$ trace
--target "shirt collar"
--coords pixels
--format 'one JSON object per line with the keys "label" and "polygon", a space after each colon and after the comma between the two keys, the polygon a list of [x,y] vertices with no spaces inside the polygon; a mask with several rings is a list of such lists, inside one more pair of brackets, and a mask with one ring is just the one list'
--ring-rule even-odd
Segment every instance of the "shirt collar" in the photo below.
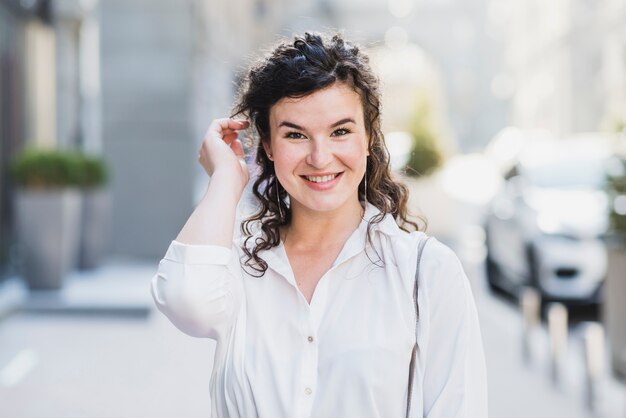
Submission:
{"label": "shirt collar", "polygon": [[[333,264],[333,268],[364,251],[369,244],[367,238],[367,230],[369,222],[381,213],[379,209],[368,201],[365,206],[365,210],[362,219],[357,228],[349,237],[337,258]],[[260,252],[259,256],[265,260],[270,268],[290,281],[294,281],[292,273],[282,241],[279,245],[268,250]],[[372,223],[371,232],[371,237],[373,241],[377,233],[381,233],[392,237],[403,232],[402,231],[391,214],[386,214],[381,221]],[[254,236],[249,242],[255,242]],[[260,235],[260,230],[256,233]]]}
{"label": "shirt collar", "polygon": [[[384,217],[380,222],[374,223],[372,225],[372,232],[380,232],[384,234],[389,236],[393,236],[399,234],[403,232],[397,224],[392,214],[387,213]],[[365,212],[363,218],[359,227],[363,226],[367,229],[368,222],[372,220],[376,216],[380,215],[381,211],[375,206],[367,201],[365,208]]]}

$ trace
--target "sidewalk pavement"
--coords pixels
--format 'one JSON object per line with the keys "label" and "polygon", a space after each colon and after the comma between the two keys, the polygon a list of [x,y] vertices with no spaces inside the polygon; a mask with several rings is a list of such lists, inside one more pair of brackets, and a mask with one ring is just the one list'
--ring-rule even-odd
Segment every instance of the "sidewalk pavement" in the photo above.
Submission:
{"label": "sidewalk pavement", "polygon": [[[5,284],[0,292],[0,302],[8,311],[6,300],[13,299],[13,313],[5,316],[0,327],[0,371],[0,405],[14,418],[47,417],[54,418],[150,416],[154,418],[174,416],[196,417],[209,416],[208,386],[214,347],[213,341],[190,338],[176,330],[154,307],[149,292],[149,281],[156,270],[157,263],[110,259],[102,268],[90,273],[74,273],[69,277],[64,290],[58,294],[42,294],[32,299],[16,281]],[[534,362],[524,366],[521,355],[521,321],[515,306],[492,295],[471,275],[480,318],[488,369],[490,418],[592,417],[603,418],[624,418],[626,411],[626,386],[609,376],[603,380],[598,401],[600,411],[594,415],[585,411],[580,337],[575,330],[570,336],[570,346],[566,362],[565,383],[557,389],[549,380],[545,326],[538,330],[533,344]],[[21,361],[31,365],[24,375],[9,382],[7,370]],[[467,266],[467,272],[478,271],[475,266]]]}
{"label": "sidewalk pavement", "polygon": [[16,277],[11,278],[4,283],[0,283],[0,318],[16,311],[31,313],[93,315],[118,316],[126,317],[131,316],[144,317],[148,315],[153,307],[152,300],[148,297],[145,285],[138,277],[144,278],[156,271],[157,261],[152,263],[133,259],[117,258],[111,258],[101,267],[91,270],[80,271],[75,270],[66,278],[63,288],[59,290],[41,290],[29,292],[23,281]]}
{"label": "sidewalk pavement", "polygon": [[[42,295],[33,302],[23,295],[23,305],[15,309],[0,322],[0,416],[9,418],[65,418],[210,417],[209,384],[214,346],[214,341],[191,338],[179,332],[155,309],[149,291],[150,280],[157,268],[157,262],[141,262],[117,259],[108,261],[96,272],[71,274],[62,293],[55,297]],[[15,306],[18,285],[12,282],[12,298]]]}
{"label": "sidewalk pavement", "polygon": [[[535,331],[531,345],[531,362],[524,363],[522,353],[522,321],[515,307],[506,301],[499,300],[490,294],[478,295],[477,301],[488,371],[490,412],[492,417],[521,418],[577,417],[622,418],[626,417],[626,385],[605,372],[599,383],[596,400],[597,409],[593,414],[585,408],[585,390],[584,359],[582,349],[582,336],[579,328],[570,329],[568,346],[563,364],[561,383],[557,385],[553,383],[550,375],[548,329],[544,323]],[[608,371],[607,363],[604,371]]]}

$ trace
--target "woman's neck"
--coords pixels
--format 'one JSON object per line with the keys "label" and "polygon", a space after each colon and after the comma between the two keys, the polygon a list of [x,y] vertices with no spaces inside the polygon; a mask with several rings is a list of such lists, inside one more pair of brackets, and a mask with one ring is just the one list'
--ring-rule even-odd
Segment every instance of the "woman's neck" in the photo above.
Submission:
{"label": "woman's neck", "polygon": [[316,249],[327,246],[334,246],[338,244],[343,244],[359,225],[364,214],[364,210],[359,201],[350,202],[334,211],[328,212],[317,212],[298,207],[292,207],[292,217],[290,225],[286,227],[282,234],[283,242],[291,248],[296,248],[301,250]]}

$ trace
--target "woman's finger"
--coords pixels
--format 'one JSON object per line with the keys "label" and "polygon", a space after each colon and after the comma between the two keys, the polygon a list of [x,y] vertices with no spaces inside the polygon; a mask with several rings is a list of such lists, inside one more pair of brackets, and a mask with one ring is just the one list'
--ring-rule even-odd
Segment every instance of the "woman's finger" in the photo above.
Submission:
{"label": "woman's finger", "polygon": [[229,118],[224,118],[222,119],[216,119],[211,125],[209,129],[211,130],[213,128],[214,131],[218,133],[222,136],[228,131],[235,131],[245,129],[249,127],[249,122],[245,120],[236,120]]}
{"label": "woman's finger", "polygon": [[244,159],[244,155],[245,157],[243,146],[241,141],[237,139],[235,139],[235,140],[231,142],[230,146],[233,151],[238,158],[240,159]]}
{"label": "woman's finger", "polygon": [[238,133],[237,132],[234,132],[224,135],[222,139],[228,144],[230,144],[238,137]]}

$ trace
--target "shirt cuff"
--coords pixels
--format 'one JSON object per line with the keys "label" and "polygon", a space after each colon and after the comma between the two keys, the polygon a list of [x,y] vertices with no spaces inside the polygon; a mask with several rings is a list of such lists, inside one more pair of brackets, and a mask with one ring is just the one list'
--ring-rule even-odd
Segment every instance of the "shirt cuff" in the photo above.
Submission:
{"label": "shirt cuff", "polygon": [[228,265],[231,255],[232,249],[216,245],[196,245],[186,244],[173,240],[167,250],[164,259],[185,264],[210,265]]}

